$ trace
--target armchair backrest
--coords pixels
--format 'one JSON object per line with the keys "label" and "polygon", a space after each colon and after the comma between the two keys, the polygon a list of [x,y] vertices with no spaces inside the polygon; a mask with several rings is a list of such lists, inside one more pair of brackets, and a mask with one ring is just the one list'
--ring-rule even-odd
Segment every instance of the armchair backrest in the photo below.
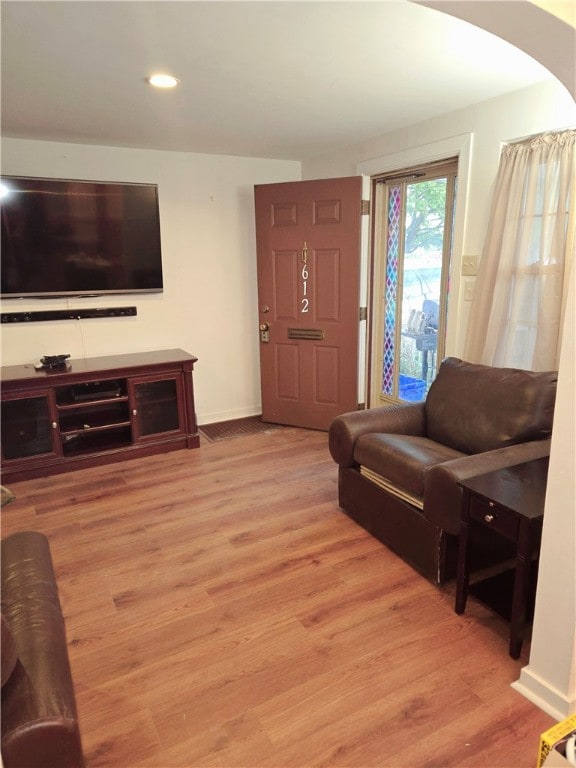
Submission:
{"label": "armchair backrest", "polygon": [[534,372],[509,368],[500,368],[466,362],[456,358],[446,358],[442,362],[436,378],[430,388],[425,402],[427,435],[430,439],[468,454],[474,454],[532,440],[537,440],[551,437],[557,381],[557,372]]}

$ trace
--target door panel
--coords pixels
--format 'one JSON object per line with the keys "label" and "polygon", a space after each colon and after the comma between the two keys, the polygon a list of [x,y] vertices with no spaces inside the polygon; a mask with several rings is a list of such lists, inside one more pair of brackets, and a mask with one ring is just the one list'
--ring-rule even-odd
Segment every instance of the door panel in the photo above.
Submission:
{"label": "door panel", "polygon": [[316,267],[317,285],[322,286],[322,290],[318,290],[316,295],[317,319],[327,321],[337,322],[339,315],[339,287],[340,283],[339,276],[340,267],[339,260],[339,252],[335,250],[318,250],[315,252],[316,258]]}
{"label": "door panel", "polygon": [[299,401],[299,358],[297,344],[283,344],[281,343],[276,345],[277,396],[279,399]]}
{"label": "door panel", "polygon": [[326,429],[337,414],[357,408],[361,198],[362,177],[345,178],[255,186],[258,270],[259,322],[261,326],[260,356],[263,420],[311,428]]}
{"label": "door panel", "polygon": [[339,359],[338,349],[334,347],[315,347],[316,359],[315,358],[316,384],[315,388],[318,403],[334,405],[338,405],[338,381]]}
{"label": "door panel", "polygon": [[297,315],[297,269],[299,254],[295,251],[280,251],[272,253],[272,263],[276,318],[294,321]]}

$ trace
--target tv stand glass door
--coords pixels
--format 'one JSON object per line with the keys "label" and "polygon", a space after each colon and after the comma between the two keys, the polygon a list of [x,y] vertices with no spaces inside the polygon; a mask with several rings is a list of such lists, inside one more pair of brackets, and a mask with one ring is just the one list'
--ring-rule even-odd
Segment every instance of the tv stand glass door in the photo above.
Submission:
{"label": "tv stand glass door", "polygon": [[7,460],[13,460],[34,461],[35,458],[43,456],[58,456],[57,427],[56,412],[52,390],[38,391],[29,396],[6,396],[2,403],[2,435],[3,457]]}
{"label": "tv stand glass door", "polygon": [[180,378],[171,376],[156,377],[148,376],[130,381],[130,399],[134,406],[132,412],[134,428],[134,440],[142,440],[157,436],[163,433],[182,433],[184,420],[179,405],[182,401],[182,392]]}

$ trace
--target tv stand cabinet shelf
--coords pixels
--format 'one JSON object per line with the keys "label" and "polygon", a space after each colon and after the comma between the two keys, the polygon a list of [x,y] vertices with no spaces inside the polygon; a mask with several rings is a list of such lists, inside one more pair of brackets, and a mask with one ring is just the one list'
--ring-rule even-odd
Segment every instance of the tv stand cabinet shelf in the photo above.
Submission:
{"label": "tv stand cabinet shelf", "polygon": [[178,449],[199,447],[199,441],[194,404],[192,371],[197,358],[180,349],[73,360],[62,369],[38,370],[32,365],[2,366],[1,419],[2,467],[3,484]]}

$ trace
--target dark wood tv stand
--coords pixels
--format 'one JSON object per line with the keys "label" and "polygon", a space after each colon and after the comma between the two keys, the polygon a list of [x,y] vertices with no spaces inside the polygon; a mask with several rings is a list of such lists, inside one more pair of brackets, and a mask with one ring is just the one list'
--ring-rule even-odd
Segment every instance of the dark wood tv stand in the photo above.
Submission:
{"label": "dark wood tv stand", "polygon": [[194,404],[192,371],[197,358],[179,349],[71,360],[61,369],[37,370],[32,364],[1,367],[1,415],[2,479],[3,484],[178,449],[199,447],[199,439]]}

